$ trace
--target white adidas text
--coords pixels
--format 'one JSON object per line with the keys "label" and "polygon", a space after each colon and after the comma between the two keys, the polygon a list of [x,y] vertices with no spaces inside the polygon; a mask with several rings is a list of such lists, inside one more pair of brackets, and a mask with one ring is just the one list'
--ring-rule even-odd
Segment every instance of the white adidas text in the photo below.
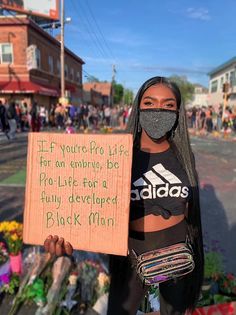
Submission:
{"label": "white adidas text", "polygon": [[158,197],[161,198],[171,196],[169,197],[174,197],[179,198],[177,197],[187,198],[189,194],[189,188],[186,186],[180,187],[182,186],[172,186],[170,189],[170,185],[167,183],[163,186],[158,188],[151,186],[153,185],[148,185],[148,187],[140,190],[137,189],[131,190],[131,199],[132,201],[144,199],[154,199]]}

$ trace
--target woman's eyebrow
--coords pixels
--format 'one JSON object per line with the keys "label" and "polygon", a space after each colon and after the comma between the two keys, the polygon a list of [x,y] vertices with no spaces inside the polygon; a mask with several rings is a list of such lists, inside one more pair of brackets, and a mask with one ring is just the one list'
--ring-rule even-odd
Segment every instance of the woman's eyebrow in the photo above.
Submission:
{"label": "woman's eyebrow", "polygon": [[147,97],[144,97],[144,99],[150,99],[154,101],[159,99],[157,99],[157,98],[149,96],[145,96]]}
{"label": "woman's eyebrow", "polygon": [[172,98],[165,98],[167,99],[163,99],[163,101],[176,101],[176,99]]}
{"label": "woman's eyebrow", "polygon": [[[142,99],[146,100],[144,99],[150,99],[154,101],[158,100],[159,99],[151,96],[147,96]],[[164,102],[163,101],[165,102],[166,101],[176,101],[176,99],[172,98],[164,98],[160,101]]]}

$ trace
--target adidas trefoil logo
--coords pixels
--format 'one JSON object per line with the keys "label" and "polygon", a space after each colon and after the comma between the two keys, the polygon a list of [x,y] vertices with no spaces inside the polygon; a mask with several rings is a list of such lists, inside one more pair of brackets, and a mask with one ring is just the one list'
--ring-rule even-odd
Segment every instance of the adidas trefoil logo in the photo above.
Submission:
{"label": "adidas trefoil logo", "polygon": [[[132,201],[144,199],[150,199],[161,198],[170,196],[171,197],[178,197],[187,198],[189,194],[189,188],[186,186],[181,186],[182,182],[178,177],[166,169],[164,167],[161,163],[154,165],[151,170],[143,174],[144,175],[137,180],[132,184],[138,189],[131,190],[131,199]],[[144,188],[140,190],[141,187],[146,187]]]}

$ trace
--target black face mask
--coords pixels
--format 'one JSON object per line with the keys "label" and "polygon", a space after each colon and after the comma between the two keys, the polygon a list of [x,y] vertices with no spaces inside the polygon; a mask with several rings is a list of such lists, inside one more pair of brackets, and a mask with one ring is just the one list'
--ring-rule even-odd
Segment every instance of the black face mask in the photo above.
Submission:
{"label": "black face mask", "polygon": [[165,136],[168,132],[172,130],[175,124],[177,119],[177,115],[178,111],[174,110],[162,109],[140,109],[139,120],[140,125],[145,131],[150,138],[154,141],[159,139]]}

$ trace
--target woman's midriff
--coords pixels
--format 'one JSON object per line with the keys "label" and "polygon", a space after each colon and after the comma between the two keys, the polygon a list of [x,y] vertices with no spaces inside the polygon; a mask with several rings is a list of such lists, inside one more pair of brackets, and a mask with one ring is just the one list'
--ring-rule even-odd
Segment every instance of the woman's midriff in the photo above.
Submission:
{"label": "woman's midriff", "polygon": [[184,218],[184,214],[179,215],[175,216],[172,216],[168,219],[164,219],[161,215],[157,216],[151,214],[130,222],[129,229],[135,231],[146,232],[150,232],[159,231],[168,228],[177,224],[181,222]]}

